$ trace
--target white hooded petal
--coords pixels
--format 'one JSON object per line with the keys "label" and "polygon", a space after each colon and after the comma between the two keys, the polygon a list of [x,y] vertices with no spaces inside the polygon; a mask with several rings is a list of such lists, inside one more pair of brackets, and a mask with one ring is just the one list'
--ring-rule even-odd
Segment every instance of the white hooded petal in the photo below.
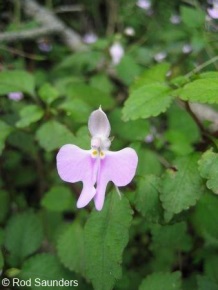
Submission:
{"label": "white hooded petal", "polygon": [[88,125],[89,130],[92,137],[100,137],[107,138],[109,137],[111,128],[110,125],[109,121],[106,115],[102,110],[100,107],[99,109],[92,112],[89,118]]}

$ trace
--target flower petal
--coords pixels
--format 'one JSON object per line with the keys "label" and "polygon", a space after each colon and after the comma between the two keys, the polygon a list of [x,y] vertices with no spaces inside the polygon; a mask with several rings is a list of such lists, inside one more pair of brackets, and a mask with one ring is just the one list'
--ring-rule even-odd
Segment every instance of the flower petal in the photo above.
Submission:
{"label": "flower petal", "polygon": [[74,182],[83,181],[83,189],[79,198],[77,202],[77,208],[81,208],[85,206],[89,203],[96,193],[96,188],[95,190],[94,184],[96,183],[98,166],[99,163],[97,159],[91,157],[91,150],[83,150],[74,145],[69,144],[62,146],[57,155],[57,168],[59,176],[65,181],[70,182]]}
{"label": "flower petal", "polygon": [[75,145],[68,144],[63,146],[62,146],[57,155],[57,167],[58,173],[62,180],[73,183],[76,182],[81,181],[86,182],[93,184],[96,182],[96,171],[94,170],[96,161],[96,159],[92,158],[91,155],[91,150],[85,150],[81,149]]}
{"label": "flower petal", "polygon": [[90,184],[84,184],[83,187],[83,189],[77,202],[77,208],[81,208],[86,206],[92,199],[96,193],[96,191],[95,187]]}
{"label": "flower petal", "polygon": [[88,125],[89,130],[92,136],[96,136],[109,137],[111,128],[110,125],[109,121],[106,115],[102,110],[100,107],[98,110],[93,111],[89,118]]}
{"label": "flower petal", "polygon": [[101,210],[103,206],[107,184],[110,180],[117,186],[124,186],[131,182],[135,174],[137,166],[138,161],[138,157],[135,151],[131,148],[126,148],[116,152],[107,151],[104,159],[101,160],[97,181],[97,185],[96,194],[94,198],[95,205],[97,210]]}

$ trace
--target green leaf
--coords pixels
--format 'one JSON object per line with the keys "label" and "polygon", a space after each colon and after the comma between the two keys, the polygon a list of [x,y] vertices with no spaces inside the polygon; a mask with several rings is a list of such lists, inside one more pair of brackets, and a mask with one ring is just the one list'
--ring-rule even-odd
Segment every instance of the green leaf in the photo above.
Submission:
{"label": "green leaf", "polygon": [[35,85],[33,76],[29,73],[25,71],[13,70],[15,71],[4,71],[0,72],[0,95],[9,94],[7,93],[14,92],[22,92],[27,93],[31,95],[34,95],[34,87]]}
{"label": "green leaf", "polygon": [[147,221],[154,222],[158,222],[160,221],[162,212],[159,197],[159,193],[160,179],[157,177],[153,175],[148,175],[143,177],[139,180],[136,198],[135,205],[136,203],[136,207],[140,212],[146,219]]}
{"label": "green leaf", "polygon": [[132,85],[130,89],[131,89],[131,91],[135,90],[140,87],[144,86],[144,85],[158,82],[160,83],[164,83],[166,79],[166,75],[170,68],[170,64],[168,63],[160,63],[162,64],[158,64],[144,71],[135,81]]}
{"label": "green leaf", "polygon": [[54,186],[47,192],[46,192],[42,200],[41,201],[42,206],[43,206],[49,210],[52,211],[61,212],[63,211],[72,209],[75,204],[75,199],[74,199],[70,190],[70,189],[64,186]]}
{"label": "green leaf", "polygon": [[141,72],[141,67],[135,62],[134,58],[128,55],[125,55],[121,60],[121,61],[116,67],[117,73],[119,78],[126,84],[131,84],[134,80]]}
{"label": "green leaf", "polygon": [[114,105],[115,101],[114,100],[110,95],[99,89],[95,87],[89,86],[91,85],[81,84],[76,83],[74,84],[70,84],[67,88],[67,97],[70,99],[80,99],[86,103],[94,109],[96,109],[101,105],[103,109],[104,110],[111,109]]}
{"label": "green leaf", "polygon": [[61,63],[58,68],[61,69],[71,68],[70,69],[70,71],[80,71],[78,72],[85,70],[86,72],[91,70],[96,69],[96,68],[98,64],[101,60],[102,58],[102,54],[101,52],[92,50],[89,51],[85,50],[87,51],[82,51],[71,54],[67,57],[64,57],[62,62]]}
{"label": "green leaf", "polygon": [[212,281],[207,277],[203,276],[198,276],[197,278],[198,290],[218,290],[218,284]]}
{"label": "green leaf", "polygon": [[0,154],[1,154],[5,146],[5,141],[10,134],[12,130],[12,128],[4,122],[0,120]]}
{"label": "green leaf", "polygon": [[191,247],[191,239],[187,232],[187,226],[184,222],[180,222],[172,225],[166,225],[162,226],[157,224],[151,227],[152,241],[150,248],[152,252],[154,257],[152,261],[153,268],[160,271],[167,271],[171,269],[173,265],[179,263],[178,258],[178,252],[186,252],[190,251]]}
{"label": "green leaf", "polygon": [[5,238],[5,247],[9,252],[11,256],[11,260],[13,260],[13,264],[17,265],[24,259],[28,256],[36,251],[40,246],[42,242],[43,236],[42,224],[37,216],[33,213],[29,212],[24,212],[26,213],[17,214],[11,217],[6,227]]}
{"label": "green leaf", "polygon": [[38,121],[42,118],[44,113],[42,109],[39,107],[35,105],[28,105],[21,109],[20,113],[19,111],[20,119],[16,124],[17,127],[19,128],[23,128],[29,126],[29,125]]}
{"label": "green leaf", "polygon": [[176,170],[168,169],[162,179],[162,189],[160,197],[163,206],[166,211],[171,215],[180,213],[182,210],[186,210],[192,206],[196,204],[197,200],[200,198],[204,191],[201,177],[199,176],[198,169],[197,165],[198,155],[193,154],[193,155],[186,156],[178,158],[174,163]]}
{"label": "green leaf", "polygon": [[74,144],[82,148],[86,149],[90,148],[90,134],[88,130],[87,126],[82,126],[76,133],[76,138],[74,142]]}
{"label": "green leaf", "polygon": [[57,249],[59,258],[62,264],[67,268],[72,271],[80,273],[82,275],[84,275],[85,267],[85,258],[84,237],[84,233],[82,228],[78,222],[74,222],[63,232],[58,240]]}
{"label": "green leaf", "polygon": [[181,6],[181,16],[182,20],[185,24],[187,26],[191,28],[200,28],[204,26],[205,22],[205,13],[200,8],[192,8],[185,6]]}
{"label": "green leaf", "polygon": [[60,147],[65,144],[70,143],[74,143],[75,136],[74,138],[74,136],[65,126],[58,122],[53,120],[50,120],[40,126],[36,133],[36,138],[39,143],[41,147],[47,151],[52,151]]}
{"label": "green leaf", "polygon": [[22,267],[21,271],[18,277],[23,280],[27,280],[31,279],[31,289],[39,289],[37,290],[50,289],[63,290],[63,288],[68,288],[67,286],[63,287],[64,284],[54,287],[56,286],[45,287],[46,283],[52,283],[52,281],[56,280],[60,282],[64,280],[70,280],[71,282],[70,289],[74,288],[76,281],[78,284],[78,281],[74,280],[73,281],[74,277],[70,276],[69,274],[62,266],[59,262],[56,256],[54,256],[51,254],[38,254],[26,260]]}
{"label": "green leaf", "polygon": [[208,193],[204,195],[203,195],[197,204],[195,208],[195,209],[193,217],[193,222],[196,229],[200,236],[202,236],[207,242],[218,245],[218,226],[217,228],[218,220],[217,210],[218,206],[218,197],[214,195]]}
{"label": "green leaf", "polygon": [[169,143],[170,150],[171,150],[178,155],[186,155],[191,153],[192,151],[193,153],[194,148],[191,146],[190,141],[185,135],[181,132],[177,130],[167,130],[165,134],[166,139]]}
{"label": "green leaf", "polygon": [[109,290],[113,288],[115,281],[121,277],[121,260],[123,251],[128,241],[128,232],[132,217],[131,218],[132,211],[126,198],[123,196],[121,201],[116,191],[113,191],[108,194],[106,202],[102,211],[101,212],[93,211],[85,227],[85,240],[87,275],[90,280],[91,280],[95,290]]}
{"label": "green leaf", "polygon": [[145,137],[149,134],[149,125],[147,120],[143,120],[139,119],[139,120],[125,122],[121,120],[121,111],[120,109],[116,109],[109,115],[109,119],[111,124],[112,131],[112,135],[115,134],[119,136],[121,138],[125,140],[132,141],[144,141]]}
{"label": "green leaf", "polygon": [[112,93],[113,89],[114,88],[112,83],[109,78],[109,77],[103,74],[94,74],[90,81],[90,85],[93,87],[95,87],[105,92],[106,93]]}
{"label": "green leaf", "polygon": [[216,194],[218,194],[218,181],[217,177],[218,167],[218,154],[211,151],[212,150],[207,150],[202,156],[198,163],[199,165],[199,170],[200,174],[203,178],[207,179],[206,186],[210,189]]}
{"label": "green leaf", "polygon": [[9,193],[3,190],[0,190],[0,223],[2,223],[5,219],[7,215],[9,210],[10,202]]}
{"label": "green leaf", "polygon": [[158,83],[152,83],[143,86],[135,90],[133,90],[124,105],[123,112],[123,119],[126,121],[131,120],[135,120],[139,118],[147,118],[152,116],[156,116],[163,112],[165,112],[170,105],[172,101],[172,97],[169,95],[170,91],[169,87],[167,85]]}
{"label": "green leaf", "polygon": [[212,104],[213,103],[218,103],[218,98],[217,94],[218,86],[218,78],[201,78],[203,79],[198,79],[186,85],[181,89],[179,89],[178,94],[181,99],[193,102],[208,103]]}
{"label": "green leaf", "polygon": [[213,281],[217,283],[218,286],[218,257],[216,256],[210,256],[208,257],[207,257],[205,262],[204,265],[204,271],[208,278],[210,278],[212,282]]}
{"label": "green leaf", "polygon": [[43,100],[45,103],[50,104],[54,101],[54,100],[58,98],[59,94],[59,93],[56,88],[52,86],[52,85],[48,83],[44,83],[40,88],[38,93],[42,101]]}
{"label": "green leaf", "polygon": [[90,115],[92,111],[91,106],[90,107],[87,103],[80,99],[76,99],[70,100],[72,99],[66,99],[59,107],[59,108],[64,110],[68,116],[78,123],[87,123],[89,116]]}
{"label": "green leaf", "polygon": [[136,151],[138,155],[139,158],[137,170],[137,175],[143,176],[149,174],[153,174],[157,175],[161,173],[162,171],[162,167],[159,160],[158,155],[153,151],[140,146],[139,144],[133,144],[133,146],[132,146]]}
{"label": "green leaf", "polygon": [[[192,144],[199,141],[200,139],[200,135],[199,128],[196,123],[190,115],[185,109],[180,107],[177,105],[172,105],[168,111],[167,113],[168,121],[168,131],[173,131],[173,132],[177,131],[179,134],[185,136],[182,138],[186,139],[186,143],[188,144]],[[182,145],[185,146],[184,142]]]}
{"label": "green leaf", "polygon": [[165,272],[167,273],[154,273],[146,277],[142,282],[139,288],[139,290],[161,290],[165,289],[170,290],[181,290],[181,273],[179,272],[169,273]]}

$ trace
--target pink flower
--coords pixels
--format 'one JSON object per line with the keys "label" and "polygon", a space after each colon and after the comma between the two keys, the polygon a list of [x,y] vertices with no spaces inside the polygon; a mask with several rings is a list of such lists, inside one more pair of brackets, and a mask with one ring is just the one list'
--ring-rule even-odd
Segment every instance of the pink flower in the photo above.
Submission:
{"label": "pink flower", "polygon": [[113,152],[109,150],[111,142],[109,138],[110,132],[110,124],[106,115],[100,107],[98,110],[93,111],[89,118],[88,125],[89,130],[92,137],[91,140],[91,150],[84,150],[72,144],[63,145],[57,155],[57,167],[58,173],[62,180],[73,183],[79,181],[83,181],[83,188],[77,203],[77,207],[80,208],[84,207],[94,198],[95,208],[100,211],[102,208],[104,203],[106,188],[109,181],[111,181],[117,186],[124,186],[130,183],[134,176],[136,171],[138,160],[136,152],[131,148],[125,148],[119,151]]}
{"label": "pink flower", "polygon": [[21,101],[19,100],[23,99],[23,93],[21,92],[11,92],[8,94],[8,98],[11,100],[16,101]]}
{"label": "pink flower", "polygon": [[83,42],[87,44],[91,44],[95,43],[98,39],[98,37],[95,33],[91,32],[87,33],[86,33],[83,38]]}
{"label": "pink flower", "polygon": [[208,8],[207,10],[210,17],[214,19],[218,19],[218,3],[216,0],[213,4],[213,8]]}

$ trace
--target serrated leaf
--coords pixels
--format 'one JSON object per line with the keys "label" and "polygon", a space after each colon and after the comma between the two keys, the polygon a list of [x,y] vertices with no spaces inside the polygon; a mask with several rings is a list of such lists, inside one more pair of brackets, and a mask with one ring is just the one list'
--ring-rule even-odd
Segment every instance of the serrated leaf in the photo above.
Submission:
{"label": "serrated leaf", "polygon": [[160,221],[162,212],[159,198],[159,194],[160,178],[157,177],[153,175],[148,175],[143,177],[139,180],[139,181],[136,198],[135,205],[136,203],[136,207],[144,217],[145,217],[147,221],[155,222],[159,222]]}
{"label": "serrated leaf", "polygon": [[187,233],[187,225],[183,222],[179,222],[181,223],[177,223],[170,225],[166,225],[162,226],[157,224],[151,227],[152,241],[150,248],[153,253],[154,258],[152,260],[152,264],[154,269],[161,271],[167,271],[171,269],[173,264],[174,265],[178,263],[178,252],[188,252],[191,247],[191,239]]}
{"label": "serrated leaf", "polygon": [[218,194],[218,180],[217,176],[218,168],[218,154],[208,150],[202,156],[198,163],[199,165],[199,170],[200,174],[203,178],[207,179],[206,186],[210,189],[215,193]]}
{"label": "serrated leaf", "polygon": [[75,204],[75,199],[74,199],[70,190],[70,189],[64,186],[54,186],[47,192],[45,194],[42,200],[41,201],[42,206],[51,211],[61,212],[67,210],[72,209]]}
{"label": "serrated leaf", "polygon": [[94,109],[96,109],[101,105],[104,110],[112,108],[115,102],[113,98],[108,94],[101,90],[95,87],[90,86],[83,83],[81,84],[76,83],[74,84],[70,84],[67,88],[67,97],[70,99],[80,99],[86,103]]}
{"label": "serrated leaf", "polygon": [[139,288],[139,290],[161,290],[165,289],[170,290],[181,290],[181,273],[179,272],[169,273],[165,272],[167,273],[154,273],[146,277],[142,282]]}
{"label": "serrated leaf", "polygon": [[183,100],[186,100],[191,102],[208,103],[212,104],[213,103],[218,103],[218,78],[201,78],[203,79],[198,79],[186,85],[181,89],[178,92],[179,97]]}
{"label": "serrated leaf", "polygon": [[59,258],[62,264],[67,268],[72,271],[77,272],[84,276],[85,270],[85,258],[84,237],[84,233],[82,228],[78,222],[75,222],[69,226],[62,234],[58,240],[57,249]]}
{"label": "serrated leaf", "polygon": [[132,85],[130,89],[131,91],[136,89],[146,84],[157,83],[155,82],[163,83],[166,79],[166,75],[170,68],[170,64],[168,63],[160,63],[162,64],[158,64],[144,71],[135,81]]}
{"label": "serrated leaf", "polygon": [[218,245],[218,226],[217,228],[218,220],[217,210],[218,206],[218,197],[214,195],[208,193],[204,195],[203,195],[196,205],[193,217],[193,221],[196,229],[200,236],[202,236],[208,242],[213,244],[214,243]]}
{"label": "serrated leaf", "polygon": [[42,109],[38,106],[34,105],[28,105],[21,109],[20,113],[19,111],[20,119],[16,124],[17,127],[19,128],[23,128],[28,126],[31,124],[36,122],[42,118],[44,113]]}
{"label": "serrated leaf", "polygon": [[59,93],[56,88],[52,86],[52,85],[48,83],[44,83],[40,88],[38,93],[39,93],[40,98],[46,103],[49,104],[51,104],[57,97],[58,99]]}
{"label": "serrated leaf", "polygon": [[12,128],[4,122],[0,120],[0,154],[1,154],[5,146],[5,141],[9,135],[12,132]]}
{"label": "serrated leaf", "polygon": [[54,256],[51,254],[38,254],[26,260],[22,267],[21,271],[18,277],[23,280],[27,280],[31,279],[31,289],[36,289],[40,290],[47,289],[52,289],[61,290],[66,287],[60,286],[55,286],[45,287],[46,283],[51,283],[55,280],[59,281],[63,280],[72,280],[71,289],[74,285],[73,281],[74,277],[70,276],[66,270],[62,266],[59,262],[56,256]]}
{"label": "serrated leaf", "polygon": [[25,258],[29,255],[35,252],[40,246],[43,238],[43,234],[42,225],[38,217],[34,213],[28,212],[24,212],[26,213],[17,214],[12,217],[9,221],[6,227],[5,236],[5,240],[4,244],[6,248],[9,252],[11,256],[11,260],[13,260],[13,264],[17,265]]}
{"label": "serrated leaf", "polygon": [[0,72],[0,95],[9,94],[7,93],[14,92],[22,92],[27,93],[31,95],[34,95],[34,85],[35,87],[34,81],[34,77],[29,73],[25,71],[18,70],[15,70],[11,71],[4,71]]}
{"label": "serrated leaf", "polygon": [[204,191],[201,177],[199,176],[198,169],[197,165],[198,155],[192,154],[194,155],[185,156],[177,159],[174,163],[176,170],[168,169],[162,179],[162,188],[160,197],[163,206],[165,210],[169,213],[174,214],[179,214],[182,210],[186,210],[192,206],[196,204],[197,200],[200,198]]}
{"label": "serrated leaf", "polygon": [[170,91],[169,87],[165,84],[156,83],[152,83],[143,86],[135,90],[133,90],[124,105],[123,112],[123,119],[126,121],[131,120],[135,120],[141,118],[147,118],[152,116],[156,116],[163,112],[165,112],[170,105],[172,101],[172,97],[170,95]]}
{"label": "serrated leaf", "polygon": [[[203,26],[205,22],[205,13],[199,8],[197,6],[194,8],[189,7],[185,6],[181,6],[181,16],[182,20],[185,24],[187,26],[191,28],[198,28],[203,27]],[[194,18],[194,22],[193,20]]]}
{"label": "serrated leaf", "polygon": [[86,257],[87,275],[96,290],[111,290],[115,283],[115,281],[121,277],[121,269],[122,253],[128,241],[128,232],[132,217],[131,218],[132,211],[126,198],[122,197],[121,201],[116,191],[113,191],[108,194],[103,210],[101,212],[93,211],[85,226],[85,247],[86,251],[85,253]]}
{"label": "serrated leaf", "polygon": [[58,122],[53,120],[51,120],[47,122],[40,126],[36,133],[36,138],[39,143],[41,147],[47,151],[52,151],[60,147],[65,144],[70,143],[74,143],[74,139],[75,139],[74,135],[65,126]]}

